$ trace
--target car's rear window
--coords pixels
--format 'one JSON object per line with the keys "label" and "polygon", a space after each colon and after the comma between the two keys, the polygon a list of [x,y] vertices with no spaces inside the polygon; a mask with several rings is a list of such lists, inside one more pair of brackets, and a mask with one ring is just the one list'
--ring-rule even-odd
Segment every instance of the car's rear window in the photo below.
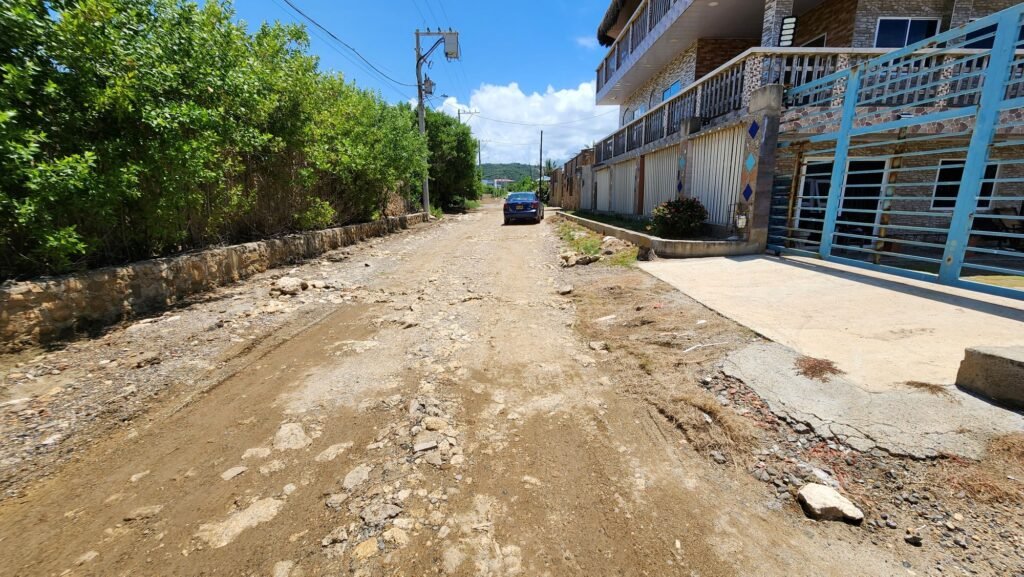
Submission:
{"label": "car's rear window", "polygon": [[531,193],[514,193],[509,195],[508,202],[531,202],[535,200],[535,195]]}

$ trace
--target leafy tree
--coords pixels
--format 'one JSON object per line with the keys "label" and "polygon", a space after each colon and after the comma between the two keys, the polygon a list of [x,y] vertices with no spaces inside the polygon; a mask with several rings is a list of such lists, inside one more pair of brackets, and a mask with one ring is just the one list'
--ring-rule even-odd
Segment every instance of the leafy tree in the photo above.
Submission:
{"label": "leafy tree", "polygon": [[266,24],[252,34],[236,21],[228,1],[152,0],[5,0],[0,6],[0,277],[51,272],[153,256],[212,244],[364,220],[384,212],[389,194],[413,197],[427,171],[427,143],[414,127],[412,111],[406,105],[390,106],[377,94],[356,88],[339,76],[319,72],[316,58],[308,55],[308,37],[301,26]]}
{"label": "leafy tree", "polygon": [[475,200],[481,197],[482,189],[475,164],[478,144],[472,136],[470,128],[451,116],[434,110],[427,110],[426,122],[430,160],[430,185],[431,203],[439,206],[446,210],[463,210],[465,200]]}
{"label": "leafy tree", "polygon": [[532,176],[536,171],[536,167],[528,164],[517,163],[495,164],[486,163],[481,166],[484,179],[509,179],[514,181],[526,176]]}
{"label": "leafy tree", "polygon": [[537,190],[537,180],[525,175],[509,186],[508,190],[514,192],[522,192],[529,191],[533,192]]}

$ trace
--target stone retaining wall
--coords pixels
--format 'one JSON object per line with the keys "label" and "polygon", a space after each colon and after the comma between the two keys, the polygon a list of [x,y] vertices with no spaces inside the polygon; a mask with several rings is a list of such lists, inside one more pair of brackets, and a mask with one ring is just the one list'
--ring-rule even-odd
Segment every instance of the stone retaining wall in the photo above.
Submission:
{"label": "stone retaining wall", "polygon": [[161,310],[190,296],[241,280],[266,270],[311,257],[373,237],[380,236],[427,221],[427,214],[417,213],[374,222],[291,235],[280,238],[210,249],[184,255],[143,261],[119,267],[108,267],[60,277],[48,277],[0,286],[0,351],[9,351],[71,337],[78,332],[96,329],[139,315]]}

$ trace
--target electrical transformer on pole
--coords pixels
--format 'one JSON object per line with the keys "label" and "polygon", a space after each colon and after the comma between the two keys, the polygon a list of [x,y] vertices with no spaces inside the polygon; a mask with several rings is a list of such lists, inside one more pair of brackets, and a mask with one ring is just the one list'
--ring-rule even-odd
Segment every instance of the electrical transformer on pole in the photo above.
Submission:
{"label": "electrical transformer on pole", "polygon": [[[424,101],[426,96],[433,95],[434,83],[429,77],[424,78],[422,70],[423,65],[437,47],[443,43],[445,47],[445,55],[448,60],[458,60],[460,56],[460,51],[458,33],[449,29],[449,31],[432,31],[428,29],[425,31],[415,30],[416,56],[416,70],[418,101],[418,120],[420,133],[426,135],[425,106]],[[429,214],[430,210],[429,191],[429,167],[428,173],[423,182],[422,195],[423,210]],[[424,54],[421,47],[421,37],[434,36],[439,37]]]}

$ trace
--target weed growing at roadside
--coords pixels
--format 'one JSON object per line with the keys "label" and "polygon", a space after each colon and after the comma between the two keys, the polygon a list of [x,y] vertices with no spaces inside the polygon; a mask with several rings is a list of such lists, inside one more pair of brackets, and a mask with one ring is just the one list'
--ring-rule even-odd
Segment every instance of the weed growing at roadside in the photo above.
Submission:
{"label": "weed growing at roadside", "polygon": [[605,257],[604,262],[611,266],[629,267],[634,265],[636,263],[639,249],[636,246],[627,250],[623,250],[612,255]]}
{"label": "weed growing at roadside", "polygon": [[573,251],[587,255],[598,255],[601,247],[601,237],[589,230],[574,224],[567,222],[562,222],[559,226],[558,231],[559,237],[568,244]]}

